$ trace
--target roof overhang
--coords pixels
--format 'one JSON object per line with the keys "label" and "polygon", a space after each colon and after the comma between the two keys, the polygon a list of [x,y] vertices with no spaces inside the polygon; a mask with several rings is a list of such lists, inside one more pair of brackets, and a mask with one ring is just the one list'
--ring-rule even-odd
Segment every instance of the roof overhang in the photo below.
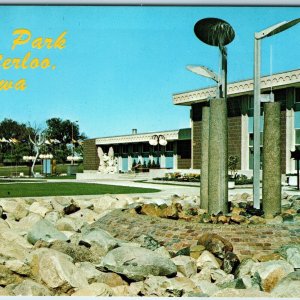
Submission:
{"label": "roof overhang", "polygon": [[163,135],[166,139],[167,140],[171,141],[172,140],[178,140],[179,138],[179,134],[180,130],[173,130],[171,131],[164,131],[147,133],[137,134],[126,135],[110,137],[97,138],[95,141],[96,145],[100,145],[121,144],[134,143],[143,142],[149,142],[149,141],[153,135]]}
{"label": "roof overhang", "polygon": [[[262,91],[266,91],[272,87],[274,90],[292,86],[300,87],[300,69],[281,73],[274,74],[270,76],[265,76],[261,78],[261,87]],[[187,92],[174,94],[173,97],[173,104],[178,105],[182,105],[189,106],[195,103],[206,102],[210,98],[215,97],[216,93],[216,87],[211,87]],[[227,91],[228,98],[235,97],[243,95],[249,95],[253,94],[254,86],[253,79],[249,80],[245,80],[228,84]]]}

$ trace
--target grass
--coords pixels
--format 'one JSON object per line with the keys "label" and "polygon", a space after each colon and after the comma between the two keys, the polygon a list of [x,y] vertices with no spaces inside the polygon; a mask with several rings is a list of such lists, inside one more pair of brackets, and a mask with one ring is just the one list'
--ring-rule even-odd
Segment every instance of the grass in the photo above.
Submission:
{"label": "grass", "polygon": [[0,197],[4,198],[11,197],[28,197],[51,196],[63,196],[86,195],[115,194],[147,193],[159,192],[161,190],[153,189],[143,188],[123,186],[105,185],[98,184],[63,182],[56,183],[48,182],[44,183],[22,183],[4,184],[0,184]]}
{"label": "grass", "polygon": [[[201,182],[197,182],[199,183],[197,186],[196,184],[194,185],[183,184],[177,183],[173,183],[161,181],[154,182],[154,181],[149,182],[146,180],[137,180],[133,182],[138,182],[142,183],[151,184],[163,185],[176,186],[193,187],[196,187],[200,186],[200,183]],[[176,181],[171,181],[174,182]]]}

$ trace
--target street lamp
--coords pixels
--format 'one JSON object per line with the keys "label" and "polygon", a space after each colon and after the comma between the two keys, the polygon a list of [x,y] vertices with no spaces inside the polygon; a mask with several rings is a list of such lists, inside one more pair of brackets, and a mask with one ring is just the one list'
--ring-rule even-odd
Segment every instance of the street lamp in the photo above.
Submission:
{"label": "street lamp", "polygon": [[159,145],[164,146],[168,145],[167,144],[167,141],[164,135],[152,135],[149,141],[149,144],[153,146],[158,146],[157,153],[157,165],[159,165]]}
{"label": "street lamp", "polygon": [[[72,121],[72,133],[71,131],[72,139],[72,157],[74,157],[74,131],[73,126],[74,128],[74,123],[78,123],[78,120],[77,120],[73,123]],[[71,164],[74,164],[74,160],[71,160]]]}
{"label": "street lamp", "polygon": [[[253,148],[254,153],[253,176],[253,192],[254,208],[260,209],[260,106],[262,98],[260,84],[261,53],[261,39],[272,36],[286,30],[300,22],[300,18],[294,20],[281,22],[262,31],[255,33],[254,44],[254,101],[253,124],[254,143]],[[269,101],[273,101],[272,97],[270,97]]]}

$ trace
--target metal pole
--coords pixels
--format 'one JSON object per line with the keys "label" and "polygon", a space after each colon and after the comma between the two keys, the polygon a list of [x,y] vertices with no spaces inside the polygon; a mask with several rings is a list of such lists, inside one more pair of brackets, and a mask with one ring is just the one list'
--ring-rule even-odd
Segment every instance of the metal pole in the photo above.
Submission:
{"label": "metal pole", "polygon": [[259,209],[260,207],[260,109],[261,111],[260,104],[260,66],[261,62],[260,53],[260,44],[261,44],[260,40],[255,38],[254,43],[254,104],[253,125],[254,143],[253,147],[254,153],[253,178],[253,194],[254,208]]}

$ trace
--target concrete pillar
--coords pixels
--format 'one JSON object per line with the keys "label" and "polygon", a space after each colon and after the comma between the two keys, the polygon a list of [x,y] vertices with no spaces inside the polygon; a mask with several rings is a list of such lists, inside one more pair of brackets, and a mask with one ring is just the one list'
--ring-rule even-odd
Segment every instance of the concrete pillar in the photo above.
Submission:
{"label": "concrete pillar", "polygon": [[177,141],[174,141],[173,152],[173,169],[176,170],[178,169],[178,162],[177,147]]}
{"label": "concrete pillar", "polygon": [[132,166],[133,160],[131,156],[128,156],[128,171],[132,170]]}
{"label": "concrete pillar", "polygon": [[241,156],[240,154],[241,160],[241,170],[249,170],[249,139],[248,120],[248,115],[242,115],[241,118]]}
{"label": "concrete pillar", "polygon": [[281,211],[281,162],[280,129],[280,102],[274,102],[272,103],[265,103],[264,108],[264,121],[263,144],[263,182],[262,199],[263,209],[266,217],[270,217],[279,214]]}
{"label": "concrete pillar", "polygon": [[209,150],[209,120],[210,108],[204,106],[202,109],[202,113],[201,134],[201,174],[200,195],[200,206],[203,210],[204,209],[208,210],[208,167],[209,156],[208,158]]}
{"label": "concrete pillar", "polygon": [[209,208],[209,213],[216,214],[220,212],[224,213],[228,213],[228,131],[227,108],[227,104],[225,99],[214,99],[210,101],[209,137]]}

